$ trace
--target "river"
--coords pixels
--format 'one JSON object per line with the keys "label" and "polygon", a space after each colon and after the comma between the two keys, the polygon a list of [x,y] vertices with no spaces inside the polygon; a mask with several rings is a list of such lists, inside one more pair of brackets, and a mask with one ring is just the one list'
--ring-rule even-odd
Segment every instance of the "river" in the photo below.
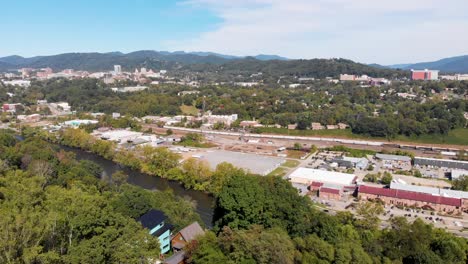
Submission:
{"label": "river", "polygon": [[65,146],[58,146],[63,150],[75,153],[77,160],[90,160],[101,166],[103,170],[102,177],[108,177],[115,172],[120,170],[125,172],[129,176],[128,181],[131,184],[150,190],[163,190],[172,189],[176,195],[194,202],[196,207],[195,210],[200,216],[206,227],[212,228],[213,208],[214,198],[208,194],[198,191],[185,189],[182,185],[177,182],[168,180],[160,177],[152,176],[123,167],[112,161],[103,158],[95,154],[78,149]]}

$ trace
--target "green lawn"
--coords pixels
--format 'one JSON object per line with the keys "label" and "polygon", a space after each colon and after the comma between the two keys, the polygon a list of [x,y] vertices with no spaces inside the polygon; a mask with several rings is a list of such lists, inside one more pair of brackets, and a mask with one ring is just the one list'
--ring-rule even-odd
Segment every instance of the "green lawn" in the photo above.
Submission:
{"label": "green lawn", "polygon": [[181,107],[180,105],[180,110],[181,110],[183,114],[187,115],[191,115],[195,116],[197,115],[199,111],[198,110],[195,106],[182,105]]}
{"label": "green lawn", "polygon": [[[301,136],[335,137],[340,138],[371,140],[388,141],[387,139],[362,135],[353,134],[351,129],[339,130],[289,130],[285,128],[260,128],[257,130],[261,133],[278,134],[284,135]],[[399,141],[413,143],[441,144],[460,145],[468,145],[468,128],[459,128],[450,131],[447,135],[424,135],[417,137],[409,137],[401,135],[390,141]]]}
{"label": "green lawn", "polygon": [[397,136],[396,140],[400,141],[411,142],[415,142],[431,144],[439,144],[462,145],[468,145],[468,128],[460,128],[449,131],[448,135],[426,135],[415,137]]}
{"label": "green lawn", "polygon": [[288,158],[299,159],[308,153],[306,153],[306,152],[298,150],[287,150],[287,156]]}
{"label": "green lawn", "polygon": [[286,175],[286,169],[282,167],[279,167],[277,168],[267,175],[270,176],[277,176],[282,177]]}
{"label": "green lawn", "polygon": [[332,137],[355,138],[359,138],[363,139],[365,138],[369,138],[371,137],[367,137],[353,134],[352,133],[350,129],[341,130],[335,129],[337,130],[289,130],[289,132],[287,128],[273,128],[266,127],[262,128],[257,128],[260,133],[280,134],[284,135],[299,136],[327,136]]}
{"label": "green lawn", "polygon": [[294,168],[298,166],[300,162],[296,160],[291,160],[289,159],[285,161],[281,166],[282,166],[290,168]]}

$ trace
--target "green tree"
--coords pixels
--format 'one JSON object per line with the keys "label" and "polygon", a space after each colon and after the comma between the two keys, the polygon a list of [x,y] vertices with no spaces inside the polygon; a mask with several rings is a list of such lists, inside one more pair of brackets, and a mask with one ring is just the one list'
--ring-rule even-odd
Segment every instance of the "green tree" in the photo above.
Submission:
{"label": "green tree", "polygon": [[452,188],[455,190],[468,191],[468,176],[460,176],[459,178],[453,181],[452,182]]}
{"label": "green tree", "polygon": [[356,225],[363,229],[368,229],[373,230],[377,229],[380,223],[380,221],[379,216],[384,213],[384,209],[382,205],[378,203],[366,201],[367,202],[361,202],[356,209],[356,212],[359,218],[356,221]]}
{"label": "green tree", "polygon": [[384,173],[381,179],[380,178],[381,183],[386,185],[390,184],[393,179],[392,174],[388,172],[384,172]]}

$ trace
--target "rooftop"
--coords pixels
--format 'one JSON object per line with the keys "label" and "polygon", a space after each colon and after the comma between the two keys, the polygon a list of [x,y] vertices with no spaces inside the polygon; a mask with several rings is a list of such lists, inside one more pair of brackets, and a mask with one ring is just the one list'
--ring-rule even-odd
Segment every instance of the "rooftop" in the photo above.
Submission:
{"label": "rooftop", "polygon": [[180,232],[185,240],[185,241],[189,241],[193,240],[196,236],[204,234],[204,231],[198,222],[195,222],[191,224],[182,229]]}
{"label": "rooftop", "polygon": [[381,154],[379,153],[375,155],[375,156],[380,159],[385,160],[402,161],[409,162],[411,161],[411,157],[407,156],[394,155],[386,154]]}
{"label": "rooftop", "polygon": [[402,199],[432,203],[437,204],[441,204],[453,206],[461,206],[461,199],[457,198],[446,197],[433,195],[429,194],[403,190],[382,188],[378,187],[374,187],[365,185],[361,185],[359,188],[359,193],[363,193],[376,195]]}
{"label": "rooftop", "polygon": [[457,198],[468,199],[468,192],[452,190],[438,188],[422,186],[412,185],[405,184],[396,182],[392,182],[390,186],[391,189],[410,191],[429,194],[431,195]]}
{"label": "rooftop", "polygon": [[342,185],[350,185],[354,182],[356,177],[354,174],[350,174],[331,171],[320,170],[301,167],[295,170],[294,172],[290,174],[289,178],[301,178],[309,180],[312,182],[319,182],[335,184]]}
{"label": "rooftop", "polygon": [[167,219],[167,216],[161,211],[153,209],[151,209],[146,213],[141,216],[138,220],[145,228],[151,229],[155,227]]}

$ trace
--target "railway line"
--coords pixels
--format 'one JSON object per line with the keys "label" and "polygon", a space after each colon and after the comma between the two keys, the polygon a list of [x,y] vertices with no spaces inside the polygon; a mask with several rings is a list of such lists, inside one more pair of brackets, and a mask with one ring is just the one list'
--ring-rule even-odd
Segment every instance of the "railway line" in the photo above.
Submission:
{"label": "railway line", "polygon": [[396,143],[388,143],[379,141],[357,140],[346,139],[326,137],[318,137],[296,136],[281,135],[263,134],[259,134],[236,132],[206,130],[186,128],[170,126],[164,126],[164,128],[178,131],[216,135],[234,136],[255,138],[272,139],[290,140],[311,141],[334,142],[332,143],[345,144],[367,146],[395,148],[415,150],[423,151],[452,152],[457,152],[463,150],[468,150],[468,149],[461,147],[456,148],[452,147],[435,146],[425,145],[400,144]]}

